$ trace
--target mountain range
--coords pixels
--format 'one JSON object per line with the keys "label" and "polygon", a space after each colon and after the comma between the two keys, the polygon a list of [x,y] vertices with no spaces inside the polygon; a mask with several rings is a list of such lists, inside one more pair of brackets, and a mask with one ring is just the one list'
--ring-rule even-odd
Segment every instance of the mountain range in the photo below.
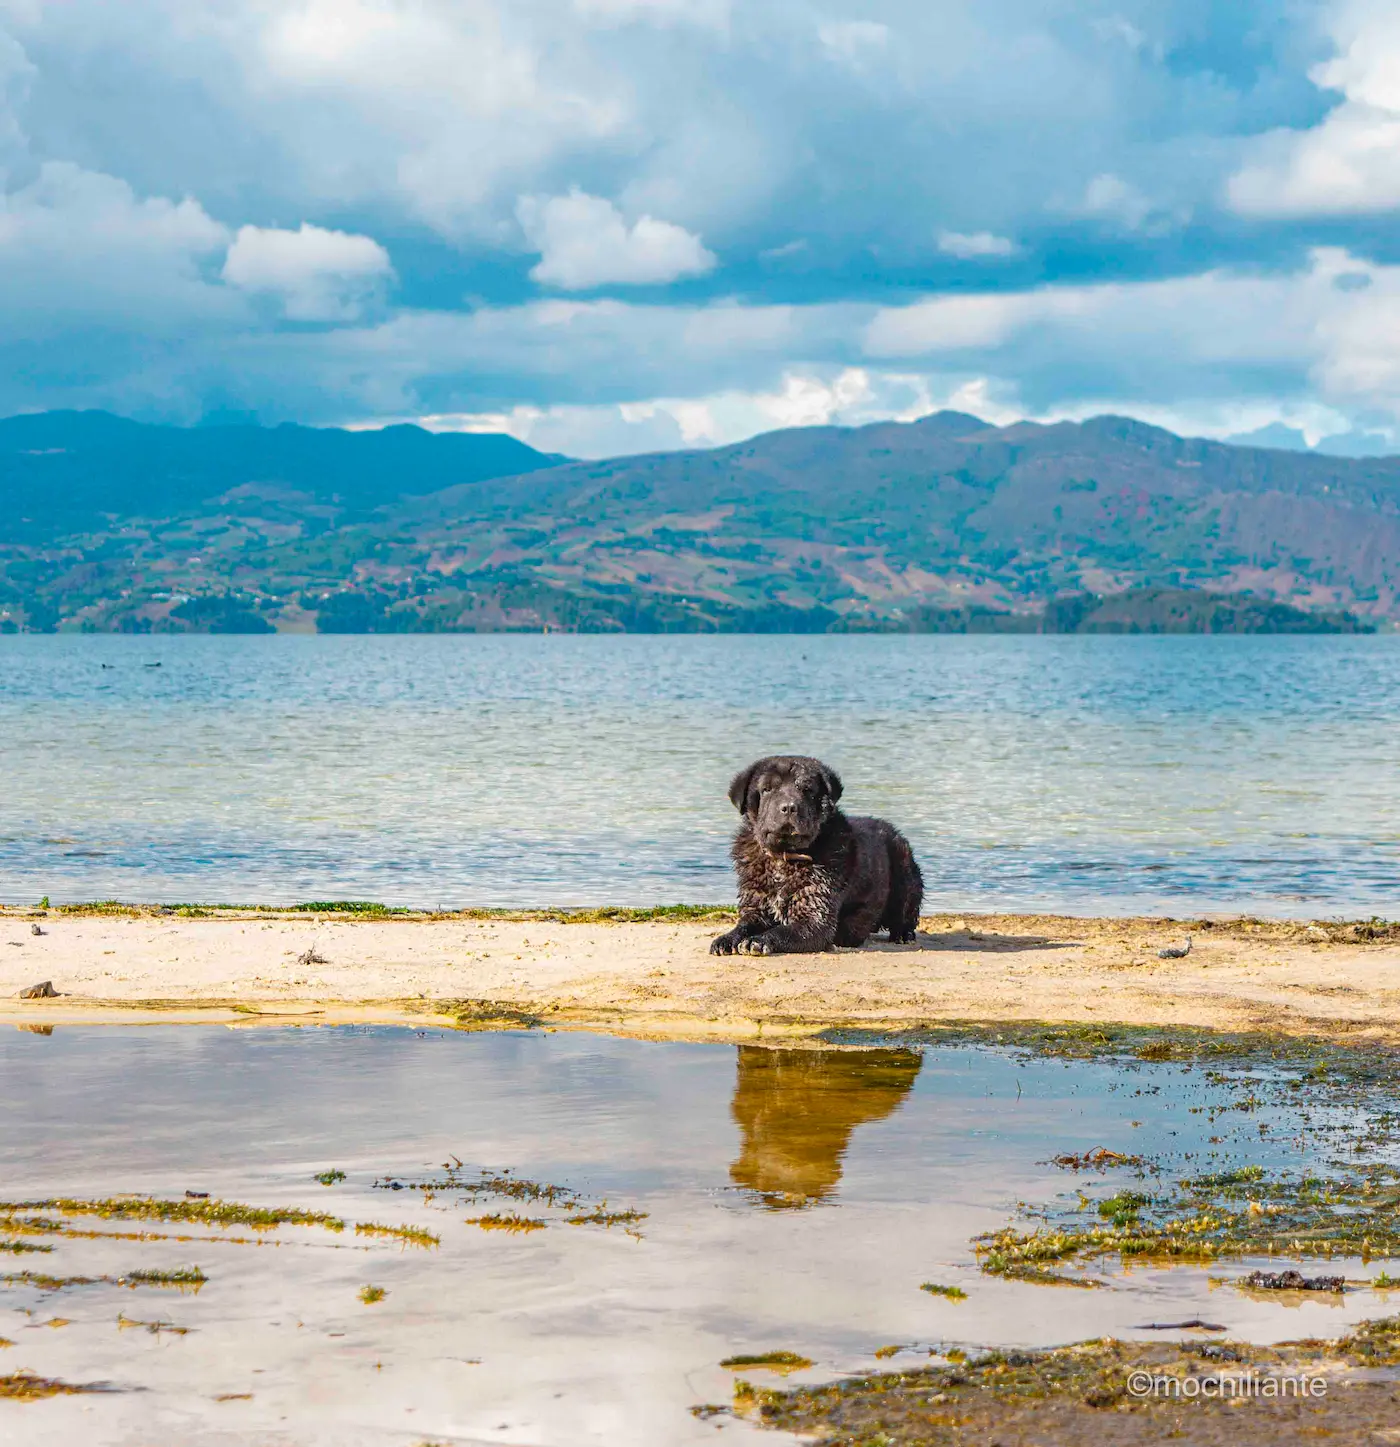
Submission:
{"label": "mountain range", "polygon": [[[1389,625],[1400,620],[1400,458],[1356,459],[1187,439],[1128,418],[1102,416],[1080,423],[991,425],[967,414],[940,412],[914,422],[786,429],[723,447],[580,462],[540,453],[507,436],[433,433],[411,426],[359,431],[294,427],[152,427],[97,413],[51,413],[0,420],[0,629],[401,631],[521,628],[1027,631],[1041,628],[1195,630]],[[1229,605],[1181,603],[1186,594],[1235,599]]]}

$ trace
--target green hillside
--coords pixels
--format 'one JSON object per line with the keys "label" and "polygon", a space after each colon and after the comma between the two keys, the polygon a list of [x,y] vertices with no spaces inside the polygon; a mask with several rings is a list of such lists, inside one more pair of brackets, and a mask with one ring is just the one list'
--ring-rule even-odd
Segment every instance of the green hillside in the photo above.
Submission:
{"label": "green hillside", "polygon": [[[1276,631],[1353,626],[1344,613],[1386,626],[1400,614],[1400,459],[1347,459],[1189,440],[1124,418],[995,428],[965,415],[944,412],[913,423],[784,430],[722,448],[567,464],[507,438],[293,428],[149,429],[96,414],[52,414],[0,424],[0,629],[393,631],[514,629],[824,631],[1022,631],[1073,627],[1078,631]],[[1086,593],[1102,603],[1059,602]]]}

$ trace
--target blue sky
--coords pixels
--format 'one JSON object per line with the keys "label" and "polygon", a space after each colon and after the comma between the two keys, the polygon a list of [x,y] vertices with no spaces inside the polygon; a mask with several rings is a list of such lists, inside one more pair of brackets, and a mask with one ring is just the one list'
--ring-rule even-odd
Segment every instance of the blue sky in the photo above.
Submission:
{"label": "blue sky", "polygon": [[1123,411],[1188,432],[1225,436],[1284,426],[1334,449],[1400,444],[1400,9],[1377,0],[862,0],[63,0],[0,0],[0,413],[77,405],[177,423],[232,416],[356,425],[421,418],[438,427],[504,428],[548,449],[588,455],[725,441],[781,425],[911,416],[951,404],[998,421]]}

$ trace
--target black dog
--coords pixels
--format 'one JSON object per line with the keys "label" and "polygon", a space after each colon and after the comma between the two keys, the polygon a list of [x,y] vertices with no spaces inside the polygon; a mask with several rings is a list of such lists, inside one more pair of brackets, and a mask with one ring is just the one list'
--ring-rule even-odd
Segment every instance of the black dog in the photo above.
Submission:
{"label": "black dog", "polygon": [[839,775],[816,759],[802,756],[776,756],[760,760],[733,778],[728,797],[744,817],[730,849],[739,879],[739,921],[734,929],[712,941],[712,954],[815,952],[837,945],[860,946],[876,930],[887,929],[890,941],[914,942],[924,883],[908,842],[889,822],[872,818],[847,818],[836,805],[843,791]]}

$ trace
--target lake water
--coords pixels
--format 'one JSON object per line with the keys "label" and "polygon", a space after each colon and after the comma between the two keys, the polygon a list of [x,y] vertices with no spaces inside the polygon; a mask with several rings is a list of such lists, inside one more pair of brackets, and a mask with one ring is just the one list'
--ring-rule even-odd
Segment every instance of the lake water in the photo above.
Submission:
{"label": "lake water", "polygon": [[909,832],[924,866],[930,908],[1174,913],[1240,911],[1311,916],[1396,914],[1400,886],[1400,636],[1349,638],[580,637],[146,638],[0,637],[0,899],[262,902],[360,898],[414,906],[711,903],[734,896],[725,848],[735,820],[724,793],[733,770],[766,751],[815,752],[843,772],[849,810],[887,814]]}
{"label": "lake water", "polygon": [[[1392,1261],[1331,1261],[1353,1284],[1346,1294],[1248,1293],[1233,1283],[1260,1260],[1172,1266],[1107,1258],[1085,1268],[1100,1290],[1076,1290],[993,1277],[979,1271],[972,1237],[1022,1219],[1017,1203],[1065,1202],[1250,1162],[1270,1171],[1315,1167],[1337,1153],[1379,1159],[1364,1116],[1394,1106],[1388,1085],[1329,1134],[1327,1109],[1290,1088],[1243,1087],[1197,1064],[1043,1058],[996,1046],[931,1044],[828,1052],[634,1041],[567,1033],[466,1034],[399,1029],[195,1028],[166,1026],[0,1033],[0,1081],[13,1110],[0,1137],[0,1242],[29,1250],[0,1256],[0,1370],[108,1387],[104,1394],[0,1405],[0,1439],[33,1447],[127,1447],[139,1443],[320,1447],[436,1443],[569,1447],[683,1447],[708,1441],[791,1442],[729,1417],[697,1419],[690,1407],[732,1400],[731,1354],[792,1350],[813,1362],[793,1383],[916,1364],[951,1346],[1046,1346],[1105,1334],[1151,1338],[1145,1324],[1207,1318],[1231,1337],[1265,1342],[1342,1334],[1348,1325],[1392,1309],[1368,1281]],[[188,1190],[247,1205],[334,1213],[345,1229],[293,1224],[269,1230],[127,1219],[76,1205],[130,1191],[186,1204]],[[1065,1172],[1047,1157],[1099,1147],[1148,1156],[1162,1176]],[[133,1272],[198,1270],[206,1278],[196,1295],[132,1282]],[[366,1222],[431,1231],[439,1244],[424,1248],[354,1230]],[[481,1229],[488,1213],[543,1222],[530,1232]],[[573,1201],[540,1201],[512,1181],[568,1188]],[[964,1301],[930,1296],[922,1282],[963,1288]],[[627,1221],[570,1223],[602,1207]]]}

